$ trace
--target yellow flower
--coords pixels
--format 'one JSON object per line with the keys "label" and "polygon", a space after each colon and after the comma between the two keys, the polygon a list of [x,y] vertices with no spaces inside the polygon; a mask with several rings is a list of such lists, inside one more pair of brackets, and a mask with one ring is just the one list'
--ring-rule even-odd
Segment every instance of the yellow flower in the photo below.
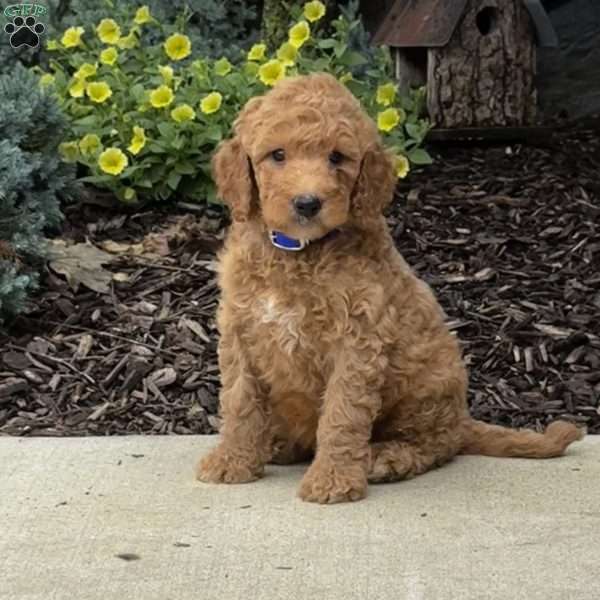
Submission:
{"label": "yellow flower", "polygon": [[227,58],[222,58],[214,63],[214,70],[217,75],[221,76],[225,76],[231,71],[232,67],[230,63]]}
{"label": "yellow flower", "polygon": [[289,42],[296,48],[300,48],[306,41],[310,36],[310,28],[309,24],[305,21],[301,21],[292,27],[289,31]]}
{"label": "yellow flower", "polygon": [[101,103],[105,102],[108,98],[112,96],[112,90],[106,82],[100,81],[102,82],[92,82],[87,84],[86,92],[88,96],[92,101],[97,103]]}
{"label": "yellow flower", "polygon": [[191,54],[191,44],[190,40],[186,35],[180,34],[173,34],[165,41],[164,46],[165,51],[169,58],[173,60],[182,60]]}
{"label": "yellow flower", "polygon": [[81,37],[84,32],[84,28],[80,27],[71,27],[66,30],[63,35],[61,39],[62,45],[66,48],[70,48],[78,46],[81,44]]}
{"label": "yellow flower", "polygon": [[148,6],[144,5],[137,10],[135,15],[134,22],[139,25],[141,25],[150,22],[152,19]]}
{"label": "yellow flower", "polygon": [[100,53],[100,60],[103,64],[110,65],[110,66],[114,65],[118,58],[118,52],[116,48],[111,46],[111,47],[107,48]]}
{"label": "yellow flower", "polygon": [[110,44],[116,44],[119,39],[121,35],[121,31],[119,25],[112,19],[102,19],[96,29],[97,34],[100,39],[103,43]]}
{"label": "yellow flower", "polygon": [[259,79],[266,85],[272,86],[278,81],[285,77],[285,67],[279,60],[270,60],[259,68]]}
{"label": "yellow flower", "polygon": [[60,144],[58,148],[60,153],[62,157],[65,162],[76,162],[78,155],[78,146],[76,141],[72,141],[70,142],[64,142]]}
{"label": "yellow flower", "polygon": [[164,80],[165,84],[170,85],[172,82],[174,73],[172,67],[168,66],[159,66],[158,68],[160,73]]}
{"label": "yellow flower", "polygon": [[136,155],[142,150],[146,143],[147,139],[145,135],[145,131],[142,127],[134,126],[132,139],[129,148],[128,146],[128,151],[133,154]]}
{"label": "yellow flower", "polygon": [[186,104],[181,104],[171,111],[171,117],[177,122],[181,122],[188,121],[194,119],[196,115],[194,109],[190,105]]}
{"label": "yellow flower", "polygon": [[403,110],[394,108],[390,108],[378,113],[377,124],[379,129],[386,132],[389,132],[405,119],[405,114]]}
{"label": "yellow flower", "polygon": [[53,51],[58,50],[59,46],[58,42],[56,40],[52,39],[53,40],[48,40],[46,47],[48,51]]}
{"label": "yellow flower", "polygon": [[339,77],[339,81],[344,84],[353,79],[353,77],[351,73],[350,72],[346,72],[341,76]]}
{"label": "yellow flower", "polygon": [[97,151],[102,148],[101,139],[95,134],[86,134],[79,142],[79,148],[82,154],[93,154]]}
{"label": "yellow flower", "polygon": [[252,61],[262,61],[265,57],[266,45],[262,43],[258,44],[254,44],[250,50],[247,55],[247,60]]}
{"label": "yellow flower", "polygon": [[222,95],[218,92],[212,92],[203,98],[200,105],[201,111],[205,114],[210,114],[214,113],[220,109],[222,101]]}
{"label": "yellow flower", "polygon": [[55,76],[49,73],[46,73],[41,76],[39,84],[43,87],[46,87],[54,84],[55,80]]}
{"label": "yellow flower", "polygon": [[119,175],[127,167],[128,163],[127,156],[118,148],[112,147],[103,151],[100,155],[98,161],[98,165],[103,172],[113,175]]}
{"label": "yellow flower", "polygon": [[313,0],[315,1],[307,2],[304,6],[304,14],[305,18],[312,22],[314,22],[322,18],[326,11],[325,7],[319,0]]}
{"label": "yellow flower", "polygon": [[297,48],[290,43],[286,42],[277,50],[277,58],[282,62],[285,67],[293,66],[296,60],[298,51]]}
{"label": "yellow flower", "polygon": [[97,71],[96,65],[89,63],[83,63],[79,68],[73,75],[75,79],[83,81],[89,77],[95,75]]}
{"label": "yellow flower", "polygon": [[161,85],[153,90],[150,94],[150,102],[152,106],[156,108],[160,108],[165,107],[169,105],[173,102],[174,96],[173,91],[169,87],[165,85]]}
{"label": "yellow flower", "polygon": [[119,38],[116,44],[120,49],[130,49],[135,47],[137,43],[138,39],[136,35],[136,30],[132,29],[128,35],[123,37]]}
{"label": "yellow flower", "polygon": [[403,155],[395,155],[395,170],[397,177],[402,179],[406,177],[410,169],[410,165],[408,159]]}
{"label": "yellow flower", "polygon": [[396,85],[393,83],[386,83],[388,84],[381,85],[377,88],[376,99],[377,103],[384,106],[388,106],[394,102],[396,94]]}
{"label": "yellow flower", "polygon": [[70,96],[76,98],[83,97],[85,90],[86,84],[84,80],[77,80],[69,87],[68,91]]}

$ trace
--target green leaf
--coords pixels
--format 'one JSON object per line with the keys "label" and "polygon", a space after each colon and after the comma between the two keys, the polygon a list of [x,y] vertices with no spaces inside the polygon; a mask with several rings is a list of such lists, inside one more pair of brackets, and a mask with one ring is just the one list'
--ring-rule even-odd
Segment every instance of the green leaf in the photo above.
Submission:
{"label": "green leaf", "polygon": [[423,149],[416,149],[411,151],[408,155],[409,160],[414,164],[419,165],[427,165],[432,163],[433,161],[430,155]]}
{"label": "green leaf", "polygon": [[405,123],[405,128],[410,137],[418,141],[422,141],[423,135],[421,127],[419,124]]}
{"label": "green leaf", "polygon": [[219,126],[213,126],[206,129],[203,133],[205,134],[205,138],[212,141],[219,142],[223,139],[223,132]]}
{"label": "green leaf", "polygon": [[150,152],[160,154],[164,154],[169,152],[168,147],[164,144],[160,142],[156,141],[152,141],[150,142],[149,142],[147,147]]}
{"label": "green leaf", "polygon": [[129,167],[128,167],[122,172],[121,177],[122,178],[126,178],[130,177],[137,171],[138,171],[145,168],[143,167],[145,166],[137,164],[139,165],[133,165]]}
{"label": "green leaf", "polygon": [[351,67],[363,65],[368,62],[366,58],[361,54],[357,52],[353,51],[347,51],[339,58],[339,62],[347,67]]}
{"label": "green leaf", "polygon": [[326,39],[325,39],[318,42],[318,46],[319,48],[328,49],[332,48],[337,44],[336,40],[330,38]]}
{"label": "green leaf", "polygon": [[352,79],[345,84],[352,93],[356,96],[360,97],[368,91],[368,87],[365,83]]}
{"label": "green leaf", "polygon": [[171,142],[171,147],[177,150],[180,150],[184,147],[186,139],[180,136],[176,136]]}
{"label": "green leaf", "polygon": [[336,44],[334,47],[334,53],[336,57],[338,59],[346,52],[347,48],[347,44],[344,44],[346,43],[339,41],[341,42],[336,42]]}
{"label": "green leaf", "polygon": [[138,84],[133,85],[130,89],[130,93],[133,98],[135,98],[136,101],[141,102],[144,98],[145,94],[145,90],[143,85],[138,83]]}
{"label": "green leaf", "polygon": [[162,136],[168,139],[174,138],[176,134],[176,131],[172,124],[166,122],[162,122],[157,125],[157,127]]}
{"label": "green leaf", "polygon": [[221,201],[217,196],[216,190],[213,184],[213,186],[208,187],[206,190],[206,200],[209,204],[213,204],[224,205]]}
{"label": "green leaf", "polygon": [[324,57],[323,58],[319,58],[313,61],[312,68],[308,70],[312,72],[323,71],[328,71],[330,68],[330,63],[328,58]]}
{"label": "green leaf", "polygon": [[171,172],[167,179],[167,184],[170,189],[174,191],[176,191],[182,176],[178,173],[174,172]]}
{"label": "green leaf", "polygon": [[184,175],[191,175],[195,173],[197,169],[192,163],[186,162],[179,162],[174,167],[177,173]]}
{"label": "green leaf", "polygon": [[98,119],[95,115],[91,115],[77,119],[73,121],[73,125],[78,126],[89,126],[93,125],[97,123]]}
{"label": "green leaf", "polygon": [[408,112],[414,110],[414,102],[409,96],[401,95],[399,99],[400,106],[406,111]]}
{"label": "green leaf", "polygon": [[143,178],[135,183],[136,186],[146,188],[151,188],[153,187],[153,183],[150,179],[146,178]]}
{"label": "green leaf", "polygon": [[242,86],[246,85],[244,77],[239,73],[233,72],[228,76],[227,83],[235,89],[240,89]]}

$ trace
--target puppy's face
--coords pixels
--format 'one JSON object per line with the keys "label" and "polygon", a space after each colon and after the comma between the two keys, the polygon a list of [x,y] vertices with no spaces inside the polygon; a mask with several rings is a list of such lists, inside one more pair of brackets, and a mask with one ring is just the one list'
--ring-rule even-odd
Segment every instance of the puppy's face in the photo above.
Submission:
{"label": "puppy's face", "polygon": [[361,227],[380,214],[383,205],[391,199],[395,182],[392,162],[382,147],[375,125],[362,110],[359,103],[346,88],[330,75],[320,74],[286,80],[265,95],[248,101],[236,122],[234,138],[223,143],[214,158],[214,173],[221,197],[231,206],[234,220],[242,221],[260,217],[268,229],[277,231],[296,239],[315,240],[348,223]]}
{"label": "puppy's face", "polygon": [[280,231],[291,237],[301,239],[316,239],[348,222],[352,192],[360,171],[362,152],[358,134],[351,122],[329,112],[306,106],[293,106],[276,114],[271,110],[262,108],[262,123],[254,131],[258,134],[251,146],[249,154],[257,186],[262,218],[269,229]]}

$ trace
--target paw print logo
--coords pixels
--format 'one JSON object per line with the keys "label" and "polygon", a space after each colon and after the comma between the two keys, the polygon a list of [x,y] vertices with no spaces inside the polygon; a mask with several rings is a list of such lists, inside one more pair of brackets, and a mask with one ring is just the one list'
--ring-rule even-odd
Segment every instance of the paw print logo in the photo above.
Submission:
{"label": "paw print logo", "polygon": [[45,32],[45,26],[41,23],[37,22],[33,16],[28,16],[25,20],[22,16],[18,16],[13,19],[12,23],[7,23],[4,28],[5,32],[10,35],[10,45],[15,49],[25,45],[34,48],[38,46],[40,40],[39,36]]}

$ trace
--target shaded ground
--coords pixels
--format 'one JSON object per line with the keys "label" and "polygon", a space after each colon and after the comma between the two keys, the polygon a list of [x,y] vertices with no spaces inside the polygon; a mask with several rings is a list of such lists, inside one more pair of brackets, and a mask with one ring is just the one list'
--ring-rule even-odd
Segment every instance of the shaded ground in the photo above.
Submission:
{"label": "shaded ground", "polygon": [[551,147],[445,148],[443,160],[401,187],[407,201],[395,204],[390,221],[400,250],[415,270],[433,286],[464,348],[471,375],[470,405],[476,417],[502,424],[537,427],[559,417],[587,424],[590,431],[600,434],[600,139],[597,132],[585,131],[576,135],[562,134]]}
{"label": "shaded ground", "polygon": [[[587,425],[590,431],[600,434],[600,138],[595,131],[563,132],[549,146],[435,147],[436,163],[402,183],[388,219],[400,250],[419,275],[431,284],[447,313],[450,325],[461,339],[471,374],[470,402],[475,416],[497,423],[539,428],[560,416]],[[219,381],[216,354],[214,255],[222,237],[223,215],[214,210],[205,214],[194,213],[183,221],[176,213],[123,215],[90,205],[71,210],[63,236],[82,241],[87,237],[96,245],[104,240],[137,242],[149,232],[176,222],[181,234],[171,241],[170,254],[156,259],[122,256],[108,267],[122,275],[110,294],[98,294],[81,288],[75,294],[61,277],[48,272],[45,291],[34,301],[31,312],[18,320],[9,337],[0,337],[0,434],[67,435],[142,433],[207,433],[215,431]]]}

